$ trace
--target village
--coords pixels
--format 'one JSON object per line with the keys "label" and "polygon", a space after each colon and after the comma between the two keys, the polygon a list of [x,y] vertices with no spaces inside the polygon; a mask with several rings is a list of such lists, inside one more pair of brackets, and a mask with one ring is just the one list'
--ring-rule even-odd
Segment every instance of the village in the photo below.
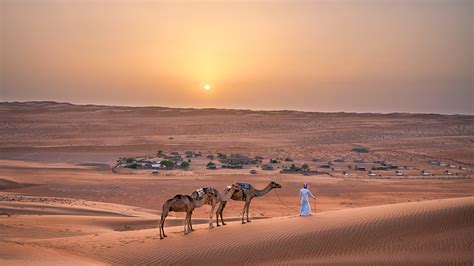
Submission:
{"label": "village", "polygon": [[429,160],[423,163],[423,168],[418,164],[393,163],[382,159],[371,160],[362,155],[369,154],[369,149],[364,147],[354,147],[350,152],[355,155],[356,159],[348,159],[343,157],[327,158],[314,157],[307,160],[296,160],[291,157],[266,157],[258,155],[254,156],[238,154],[210,153],[204,154],[200,151],[187,150],[181,153],[175,150],[167,152],[160,150],[154,155],[148,156],[122,157],[117,160],[117,164],[113,168],[113,172],[121,174],[148,173],[155,175],[183,175],[204,174],[209,175],[234,174],[245,175],[268,174],[299,174],[307,176],[316,175],[327,175],[333,177],[362,178],[435,178],[447,179],[462,178],[472,178],[471,169],[461,164],[443,162],[436,160]]}

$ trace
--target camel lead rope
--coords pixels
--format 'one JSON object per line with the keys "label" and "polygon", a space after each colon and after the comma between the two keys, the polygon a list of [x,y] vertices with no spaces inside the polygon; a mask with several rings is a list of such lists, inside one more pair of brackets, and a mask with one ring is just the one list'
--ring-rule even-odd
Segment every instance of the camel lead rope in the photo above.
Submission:
{"label": "camel lead rope", "polygon": [[277,198],[283,206],[284,206],[288,209],[293,209],[290,207],[282,201],[277,192],[277,190],[273,190],[275,191],[275,194]]}

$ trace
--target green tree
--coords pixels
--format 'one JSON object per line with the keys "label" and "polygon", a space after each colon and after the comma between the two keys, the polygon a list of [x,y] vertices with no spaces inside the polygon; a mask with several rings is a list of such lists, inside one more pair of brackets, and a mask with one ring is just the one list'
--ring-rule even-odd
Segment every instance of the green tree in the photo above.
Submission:
{"label": "green tree", "polygon": [[173,168],[175,164],[174,163],[173,161],[167,160],[162,160],[160,163],[160,164],[165,166],[168,170],[169,169]]}
{"label": "green tree", "polygon": [[139,164],[134,163],[130,165],[129,164],[128,168],[135,169],[137,169],[138,165]]}
{"label": "green tree", "polygon": [[352,166],[350,165],[346,166],[349,168],[347,169],[352,169]]}
{"label": "green tree", "polygon": [[190,166],[190,163],[185,161],[186,162],[182,162],[181,167],[186,170],[188,170]]}
{"label": "green tree", "polygon": [[136,162],[136,159],[132,157],[127,158],[125,159],[126,163],[132,163]]}

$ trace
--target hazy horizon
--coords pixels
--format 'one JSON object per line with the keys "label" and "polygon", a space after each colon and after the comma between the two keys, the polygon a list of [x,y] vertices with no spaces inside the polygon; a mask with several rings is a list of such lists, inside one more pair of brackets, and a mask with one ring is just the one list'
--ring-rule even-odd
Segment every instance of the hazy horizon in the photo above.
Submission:
{"label": "hazy horizon", "polygon": [[[472,1],[401,1],[251,1],[247,2],[145,1],[17,1],[0,1],[0,101],[52,101],[88,104],[132,106],[156,106],[190,108],[216,108],[266,110],[289,110],[323,112],[340,112],[474,114],[473,75],[474,38]],[[209,90],[203,89],[205,84],[211,85]]]}

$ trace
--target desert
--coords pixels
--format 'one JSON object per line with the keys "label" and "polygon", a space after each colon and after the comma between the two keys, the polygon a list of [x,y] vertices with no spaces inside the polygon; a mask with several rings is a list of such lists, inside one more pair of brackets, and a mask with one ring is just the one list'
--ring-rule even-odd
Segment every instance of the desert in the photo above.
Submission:
{"label": "desert", "polygon": [[[474,153],[474,118],[469,115],[345,113],[327,113],[284,111],[260,111],[225,109],[207,109],[86,105],[52,102],[5,102],[0,104],[0,260],[3,265],[34,264],[185,264],[317,264],[383,265],[404,264],[469,265],[473,263],[474,201],[473,163]],[[161,241],[158,226],[163,202],[177,194],[190,194],[198,188],[213,187],[220,191],[236,182],[246,182],[261,190],[271,181],[279,183],[282,187],[252,201],[249,212],[252,223],[241,224],[243,202],[229,200],[223,214],[227,225],[208,229],[210,205],[196,208],[192,216],[195,231],[187,235],[183,234],[184,213],[171,212],[166,222],[167,238]],[[153,169],[141,161],[163,161],[161,154],[179,153],[189,165],[184,169],[180,167]],[[299,189],[307,182],[318,200],[311,202],[313,216],[299,217]],[[221,167],[237,155],[253,159],[235,169]],[[121,158],[134,158],[135,167],[130,168],[120,162]],[[273,159],[271,171],[262,169]],[[206,167],[210,161],[215,162],[216,170]],[[300,169],[303,164],[308,164],[308,170]],[[185,157],[188,150],[196,153]],[[368,151],[357,152],[362,147]]]}

